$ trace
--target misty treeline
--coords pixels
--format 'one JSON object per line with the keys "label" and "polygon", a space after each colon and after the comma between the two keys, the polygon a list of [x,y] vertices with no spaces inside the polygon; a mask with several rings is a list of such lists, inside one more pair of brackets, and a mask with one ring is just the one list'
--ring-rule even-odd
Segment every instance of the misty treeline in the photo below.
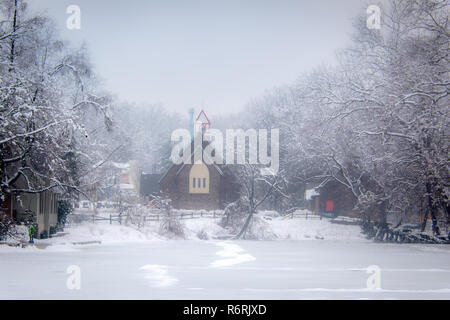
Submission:
{"label": "misty treeline", "polygon": [[[420,219],[423,229],[430,216],[434,233],[439,234],[438,221],[449,224],[449,65],[449,6],[447,1],[417,0],[394,0],[382,9],[381,30],[371,30],[366,27],[366,15],[356,21],[352,44],[337,54],[337,66],[321,66],[302,76],[293,84],[278,88],[251,102],[243,116],[243,124],[250,128],[280,128],[280,174],[285,182],[286,197],[272,196],[280,199],[284,208],[294,207],[302,201],[305,184],[313,181],[324,184],[328,181],[337,181],[349,189],[357,201],[353,211],[366,220],[385,222],[390,215],[399,223]],[[279,201],[271,200],[279,206]]]}
{"label": "misty treeline", "polygon": [[93,71],[94,67],[89,58],[86,46],[75,47],[60,38],[54,22],[46,16],[30,13],[27,9],[27,2],[22,0],[0,0],[0,190],[2,200],[6,194],[36,193],[55,188],[68,199],[77,197],[81,194],[89,197],[96,190],[110,186],[112,177],[99,170],[108,161],[126,162],[130,159],[138,159],[145,163],[158,163],[157,153],[160,147],[159,139],[163,133],[170,137],[171,128],[178,127],[177,116],[168,114],[158,105],[138,106],[122,102],[102,88],[102,80]]}

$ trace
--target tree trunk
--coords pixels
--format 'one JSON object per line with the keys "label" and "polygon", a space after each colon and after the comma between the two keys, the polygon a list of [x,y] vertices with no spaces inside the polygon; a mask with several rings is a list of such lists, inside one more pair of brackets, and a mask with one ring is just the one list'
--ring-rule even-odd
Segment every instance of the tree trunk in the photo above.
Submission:
{"label": "tree trunk", "polygon": [[436,235],[440,235],[440,231],[438,225],[438,208],[432,196],[432,190],[431,183],[427,181],[426,185],[426,189],[428,197],[428,211],[429,211],[432,222],[432,226],[433,234]]}
{"label": "tree trunk", "polygon": [[253,215],[253,211],[252,209],[248,216],[241,230],[237,236],[234,238],[239,239],[245,234],[245,233],[249,225]]}
{"label": "tree trunk", "polygon": [[15,33],[17,30],[17,16],[18,0],[15,0],[14,3],[14,10],[12,26],[13,34],[11,38],[10,49],[10,66],[9,71],[10,73],[13,69],[13,67],[15,60]]}
{"label": "tree trunk", "polygon": [[421,232],[424,232],[426,227],[429,213],[428,210],[427,210],[424,215],[423,220],[421,226]]}

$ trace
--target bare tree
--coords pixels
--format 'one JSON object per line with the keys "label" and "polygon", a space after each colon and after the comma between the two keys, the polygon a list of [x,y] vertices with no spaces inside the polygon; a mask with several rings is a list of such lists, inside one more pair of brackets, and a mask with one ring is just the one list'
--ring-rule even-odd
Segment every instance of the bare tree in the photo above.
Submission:
{"label": "bare tree", "polygon": [[222,224],[226,227],[230,226],[234,229],[239,227],[239,231],[234,238],[238,239],[245,236],[246,233],[256,212],[261,205],[272,194],[277,192],[284,195],[284,194],[281,188],[282,176],[278,175],[266,176],[261,174],[261,166],[248,164],[241,165],[236,165],[233,171],[238,180],[237,182],[240,186],[241,194],[240,198],[235,202],[230,204],[226,207]]}

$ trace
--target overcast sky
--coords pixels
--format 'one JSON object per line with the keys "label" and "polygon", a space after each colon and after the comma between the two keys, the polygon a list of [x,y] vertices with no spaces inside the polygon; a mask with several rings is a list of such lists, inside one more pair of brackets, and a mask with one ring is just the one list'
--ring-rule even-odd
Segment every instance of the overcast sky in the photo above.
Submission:
{"label": "overcast sky", "polygon": [[[184,112],[193,107],[198,111],[203,104],[210,114],[220,114],[240,110],[251,98],[261,96],[266,89],[293,82],[300,74],[322,63],[333,63],[335,51],[348,43],[352,29],[352,19],[359,14],[365,14],[365,1],[357,0],[172,0],[31,0],[30,5],[33,11],[45,12],[56,20],[64,38],[75,43],[86,42],[97,72],[105,81],[106,88],[125,100],[136,102],[161,103],[169,109]],[[81,30],[68,30],[66,26],[66,8],[73,3],[81,8]]]}

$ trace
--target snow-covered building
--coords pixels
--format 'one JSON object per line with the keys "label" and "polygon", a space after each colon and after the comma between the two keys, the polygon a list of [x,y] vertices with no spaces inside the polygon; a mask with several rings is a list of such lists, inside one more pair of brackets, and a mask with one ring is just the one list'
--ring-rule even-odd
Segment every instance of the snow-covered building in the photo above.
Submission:
{"label": "snow-covered building", "polygon": [[121,191],[126,192],[132,192],[139,196],[140,192],[141,171],[137,161],[132,160],[126,163],[120,163],[112,162],[113,166],[120,170],[118,177],[119,180],[115,182],[117,182]]}
{"label": "snow-covered building", "polygon": [[307,201],[308,209],[317,214],[322,215],[327,212],[333,212],[341,216],[353,216],[353,208],[355,205],[357,199],[349,189],[337,181],[331,179],[305,190],[305,200]]}
{"label": "snow-covered building", "polygon": [[171,199],[173,207],[177,209],[199,209],[212,210],[223,209],[229,203],[236,200],[238,196],[239,188],[233,175],[227,167],[223,165],[211,164],[200,162],[195,163],[194,159],[196,152],[202,152],[210,142],[203,140],[201,148],[194,150],[194,139],[191,144],[184,152],[190,152],[191,164],[184,163],[179,165],[173,164],[161,177],[159,181],[161,193]]}
{"label": "snow-covered building", "polygon": [[320,209],[319,208],[319,197],[320,193],[315,189],[317,188],[313,188],[309,189],[306,189],[305,192],[305,201],[306,199],[308,205],[307,209],[308,209],[314,214],[319,214]]}
{"label": "snow-covered building", "polygon": [[99,176],[108,177],[104,182],[104,186],[101,187],[97,186],[92,189],[90,196],[91,200],[95,202],[109,200],[117,197],[118,194],[126,194],[138,196],[140,192],[140,184],[141,170],[138,161],[134,160],[131,160],[127,162],[120,162],[108,161],[101,164],[96,170]]}
{"label": "snow-covered building", "polygon": [[145,197],[149,198],[152,196],[158,195],[160,191],[160,188],[159,181],[161,178],[161,174],[155,173],[142,173],[141,177],[140,188],[140,195],[145,198]]}
{"label": "snow-covered building", "polygon": [[[0,210],[1,211],[12,219],[17,223],[23,223],[27,225],[32,224],[36,225],[36,232],[35,237],[38,238],[46,237],[55,232],[58,221],[58,204],[59,194],[56,188],[55,188],[37,193],[25,192],[15,192],[6,194],[4,201],[1,203]],[[26,191],[26,183],[23,177],[20,177],[16,183],[17,188],[23,187]]]}

